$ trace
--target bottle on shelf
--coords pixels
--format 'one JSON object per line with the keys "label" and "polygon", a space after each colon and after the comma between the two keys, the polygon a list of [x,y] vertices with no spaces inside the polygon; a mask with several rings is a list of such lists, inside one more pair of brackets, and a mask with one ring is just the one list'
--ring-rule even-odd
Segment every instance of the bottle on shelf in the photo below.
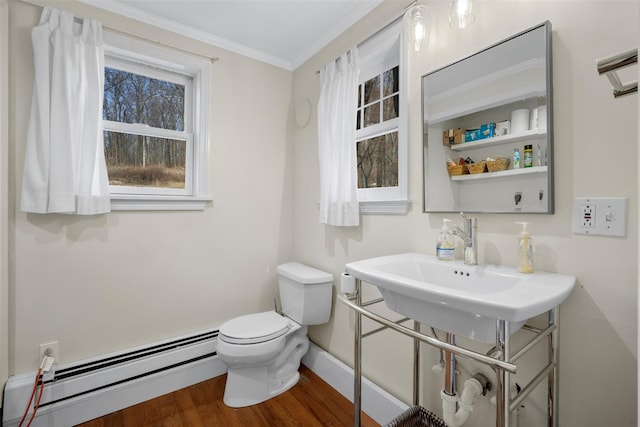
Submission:
{"label": "bottle on shelf", "polygon": [[533,153],[532,146],[533,145],[529,144],[524,146],[524,168],[528,168],[533,166]]}

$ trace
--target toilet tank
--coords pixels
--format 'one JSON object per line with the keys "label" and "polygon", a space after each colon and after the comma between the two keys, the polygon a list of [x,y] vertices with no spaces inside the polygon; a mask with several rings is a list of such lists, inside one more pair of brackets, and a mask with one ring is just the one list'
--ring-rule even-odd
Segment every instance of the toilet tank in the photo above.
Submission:
{"label": "toilet tank", "polygon": [[277,266],[279,290],[283,314],[301,325],[313,325],[327,323],[331,314],[332,295],[333,275],[296,262],[290,262]]}

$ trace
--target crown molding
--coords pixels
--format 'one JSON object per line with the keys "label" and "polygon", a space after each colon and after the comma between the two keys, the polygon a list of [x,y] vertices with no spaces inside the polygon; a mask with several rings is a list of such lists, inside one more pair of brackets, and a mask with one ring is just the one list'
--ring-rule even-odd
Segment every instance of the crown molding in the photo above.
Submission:
{"label": "crown molding", "polygon": [[340,20],[319,39],[314,43],[302,54],[292,61],[292,67],[294,70],[308,60],[353,25],[378,6],[384,0],[371,0],[369,1],[362,1]]}
{"label": "crown molding", "polygon": [[[289,71],[293,71],[305,62],[384,1],[382,0],[369,0],[360,2],[339,20],[320,38],[294,60],[290,60],[275,56],[233,41],[156,15],[126,4],[118,0],[78,0],[82,3],[162,29],[248,57]],[[1,3],[8,0],[0,0]]]}
{"label": "crown molding", "polygon": [[250,58],[291,71],[293,70],[291,62],[265,53],[217,36],[158,16],[154,14],[146,12],[116,0],[78,0],[81,2],[92,6],[118,15],[127,17],[155,27],[164,29],[189,38],[237,53]]}

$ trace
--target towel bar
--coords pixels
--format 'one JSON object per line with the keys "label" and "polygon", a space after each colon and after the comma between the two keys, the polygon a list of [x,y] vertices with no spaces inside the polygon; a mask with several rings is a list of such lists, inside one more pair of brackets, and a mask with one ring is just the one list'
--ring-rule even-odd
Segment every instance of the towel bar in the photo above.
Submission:
{"label": "towel bar", "polygon": [[613,92],[614,98],[637,92],[638,88],[638,82],[636,81],[625,84],[621,81],[616,71],[637,63],[637,49],[636,49],[618,54],[611,57],[602,59],[597,62],[597,70],[600,75],[604,74],[609,80],[613,88]]}

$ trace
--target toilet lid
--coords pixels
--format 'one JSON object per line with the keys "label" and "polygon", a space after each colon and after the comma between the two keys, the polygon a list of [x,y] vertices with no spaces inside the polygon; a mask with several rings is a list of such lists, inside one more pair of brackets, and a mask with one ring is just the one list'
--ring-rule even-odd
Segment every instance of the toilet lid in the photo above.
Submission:
{"label": "toilet lid", "polygon": [[219,330],[222,339],[226,342],[234,344],[250,344],[263,342],[271,340],[285,334],[289,329],[289,321],[284,317],[273,311],[257,313],[241,316],[230,320],[222,324]]}

